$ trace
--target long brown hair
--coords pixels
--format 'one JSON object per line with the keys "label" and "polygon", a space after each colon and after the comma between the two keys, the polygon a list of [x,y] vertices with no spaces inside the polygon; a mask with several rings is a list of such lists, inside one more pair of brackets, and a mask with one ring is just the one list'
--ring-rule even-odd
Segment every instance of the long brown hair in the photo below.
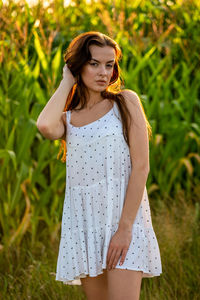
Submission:
{"label": "long brown hair", "polygon": [[[131,116],[129,111],[126,105],[123,95],[119,93],[121,91],[121,87],[124,86],[124,82],[121,76],[121,72],[120,67],[118,63],[122,56],[121,50],[118,44],[112,39],[106,35],[100,32],[93,31],[89,31],[81,34],[76,37],[72,40],[64,54],[64,60],[67,64],[70,70],[76,79],[76,83],[72,88],[67,98],[65,107],[63,111],[71,110],[75,109],[80,103],[82,107],[80,109],[84,108],[87,102],[86,97],[87,90],[80,76],[81,70],[84,64],[88,62],[91,58],[91,54],[89,50],[89,45],[96,45],[100,47],[109,46],[114,48],[115,52],[115,61],[113,69],[113,73],[110,82],[108,86],[105,90],[101,92],[102,99],[111,99],[117,103],[120,113],[122,121],[124,139],[130,148],[128,132]],[[66,162],[66,153],[67,149],[66,145],[66,141],[62,138],[61,145],[57,158],[58,159],[60,155],[63,147],[63,155],[61,159],[62,162]],[[150,138],[152,134],[151,127],[146,117],[142,104],[140,102],[146,121],[149,136]]]}

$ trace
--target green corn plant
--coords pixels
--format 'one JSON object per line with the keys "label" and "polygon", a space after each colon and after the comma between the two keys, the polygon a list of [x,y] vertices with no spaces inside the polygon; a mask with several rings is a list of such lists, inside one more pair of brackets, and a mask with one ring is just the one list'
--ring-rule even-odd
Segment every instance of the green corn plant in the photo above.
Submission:
{"label": "green corn plant", "polygon": [[[55,297],[66,299],[66,289],[57,296],[58,286],[49,279],[46,269],[42,269],[45,275],[41,278],[41,261],[37,264],[34,259],[30,264],[34,275],[31,283],[30,267],[26,271],[23,256],[19,268],[14,268],[9,256],[13,247],[22,255],[24,242],[29,241],[24,251],[32,256],[30,246],[43,249],[49,245],[55,253],[55,245],[58,241],[65,186],[65,165],[56,159],[59,147],[59,141],[51,141],[43,137],[37,129],[35,120],[57,87],[61,78],[64,50],[77,34],[91,30],[97,30],[109,35],[117,41],[122,49],[123,56],[120,65],[125,82],[125,88],[133,89],[140,97],[153,131],[153,136],[150,142],[150,170],[147,186],[154,214],[154,222],[160,245],[165,274],[157,281],[144,281],[141,299],[198,299],[199,250],[199,209],[200,147],[199,54],[200,50],[199,1],[125,1],[96,1],[90,5],[84,1],[77,1],[65,8],[62,1],[57,0],[48,7],[37,6],[30,8],[26,2],[23,9],[12,1],[7,7],[1,3],[0,46],[0,167],[0,240],[1,262],[8,274],[0,275],[0,285],[4,282],[0,289],[4,293],[1,298],[6,299],[8,291],[14,298],[18,291],[21,298],[27,299],[31,297],[40,299]],[[40,285],[41,281],[50,283],[43,290]],[[73,299],[82,297],[73,293]],[[19,286],[24,285],[22,292]],[[16,290],[11,289],[12,284]]]}

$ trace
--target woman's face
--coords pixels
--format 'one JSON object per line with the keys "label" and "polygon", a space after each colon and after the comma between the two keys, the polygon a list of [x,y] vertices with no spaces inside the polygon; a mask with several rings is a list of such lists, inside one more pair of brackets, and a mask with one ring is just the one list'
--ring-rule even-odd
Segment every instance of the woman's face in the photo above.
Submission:
{"label": "woman's face", "polygon": [[[109,46],[100,47],[95,45],[90,45],[89,48],[91,55],[91,60],[86,63],[83,67],[81,73],[81,77],[83,82],[88,89],[89,90],[95,92],[100,92],[106,89],[109,84],[111,78],[113,73],[113,69],[115,61],[115,49]],[[105,83],[98,83],[99,79],[105,81]]]}

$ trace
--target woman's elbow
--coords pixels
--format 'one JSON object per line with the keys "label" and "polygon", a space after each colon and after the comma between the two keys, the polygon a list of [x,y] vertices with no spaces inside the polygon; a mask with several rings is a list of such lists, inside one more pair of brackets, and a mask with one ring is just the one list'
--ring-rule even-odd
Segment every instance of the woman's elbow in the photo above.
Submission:
{"label": "woman's elbow", "polygon": [[36,125],[38,129],[41,133],[47,130],[47,125],[43,123],[40,121],[39,122],[39,118],[36,122]]}
{"label": "woman's elbow", "polygon": [[52,129],[53,128],[49,126],[44,124],[43,125],[39,124],[37,124],[37,127],[41,134],[46,138],[52,140],[61,139],[59,138],[64,138],[66,134],[66,129],[64,125],[65,124],[60,123]]}
{"label": "woman's elbow", "polygon": [[141,172],[145,174],[146,175],[148,175],[150,171],[150,167],[149,164],[145,163],[147,162],[143,163],[139,162],[140,163],[135,163],[134,165],[138,172]]}
{"label": "woman's elbow", "polygon": [[36,125],[40,133],[46,138],[51,140],[52,139],[52,135],[47,125],[43,124],[42,124],[38,122],[37,124],[36,122]]}

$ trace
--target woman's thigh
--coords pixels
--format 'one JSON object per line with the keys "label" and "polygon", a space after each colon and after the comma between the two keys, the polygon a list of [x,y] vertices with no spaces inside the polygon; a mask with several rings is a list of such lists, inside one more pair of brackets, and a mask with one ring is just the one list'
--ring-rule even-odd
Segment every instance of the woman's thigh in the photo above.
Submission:
{"label": "woman's thigh", "polygon": [[108,300],[108,295],[107,276],[107,269],[103,269],[103,274],[101,274],[95,277],[90,277],[88,276],[84,278],[80,278],[82,284],[82,288],[85,293],[88,300]]}
{"label": "woman's thigh", "polygon": [[122,299],[131,300],[139,300],[140,296],[140,292],[142,279],[142,275],[143,275],[142,271],[136,271],[123,269],[119,269],[115,268],[107,271],[108,288],[108,292],[109,300],[124,300]]}

